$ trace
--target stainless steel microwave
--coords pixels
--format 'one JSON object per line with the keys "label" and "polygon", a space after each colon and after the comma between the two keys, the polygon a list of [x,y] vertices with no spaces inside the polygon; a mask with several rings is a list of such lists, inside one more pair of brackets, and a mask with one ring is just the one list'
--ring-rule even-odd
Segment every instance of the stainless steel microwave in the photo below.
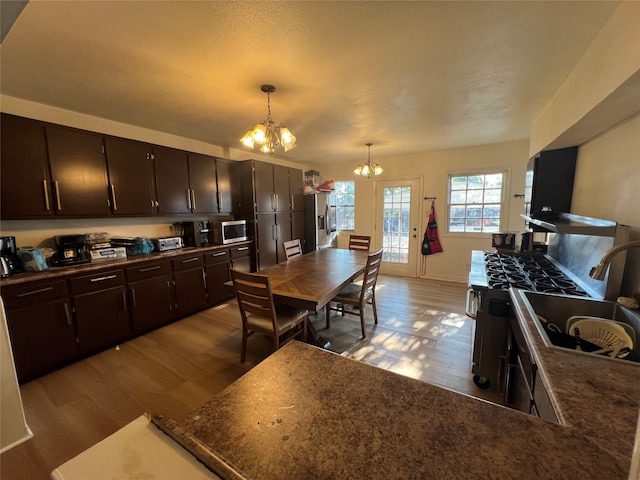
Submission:
{"label": "stainless steel microwave", "polygon": [[225,221],[212,223],[211,228],[211,237],[214,244],[228,244],[248,240],[247,224],[247,220],[235,220],[231,221]]}

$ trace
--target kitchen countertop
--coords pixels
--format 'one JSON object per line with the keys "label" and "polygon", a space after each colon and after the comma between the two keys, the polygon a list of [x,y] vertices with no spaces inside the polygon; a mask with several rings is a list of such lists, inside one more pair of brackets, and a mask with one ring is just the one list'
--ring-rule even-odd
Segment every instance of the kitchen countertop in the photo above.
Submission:
{"label": "kitchen countertop", "polygon": [[561,386],[550,382],[557,390],[553,394],[565,426],[548,422],[533,416],[406,377],[298,342],[292,341],[265,360],[176,426],[173,433],[185,440],[182,444],[213,450],[215,458],[222,458],[248,478],[263,479],[347,478],[352,479],[425,478],[506,479],[510,478],[627,479],[640,395],[640,384],[630,385],[634,370],[611,366],[608,379],[592,381],[592,365],[560,359],[576,377]]}
{"label": "kitchen countertop", "polygon": [[77,274],[88,273],[98,270],[110,268],[125,268],[140,263],[171,258],[182,255],[187,255],[193,253],[203,253],[208,251],[240,246],[251,245],[253,241],[244,241],[231,244],[223,245],[212,245],[204,247],[187,247],[179,249],[162,252],[155,251],[147,255],[141,255],[129,256],[125,259],[117,260],[108,260],[71,266],[57,267],[51,267],[45,270],[38,272],[29,271],[16,274],[0,280],[0,286],[16,285],[31,282],[65,277]]}

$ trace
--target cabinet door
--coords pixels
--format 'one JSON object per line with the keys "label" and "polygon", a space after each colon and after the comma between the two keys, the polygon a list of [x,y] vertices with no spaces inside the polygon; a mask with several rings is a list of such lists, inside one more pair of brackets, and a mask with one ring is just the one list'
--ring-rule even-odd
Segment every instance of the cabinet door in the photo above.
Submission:
{"label": "cabinet door", "polygon": [[289,185],[290,201],[291,211],[298,211],[302,212],[304,207],[304,196],[302,188],[303,180],[302,174],[302,170],[298,169],[293,169],[289,168]]}
{"label": "cabinet door", "polygon": [[69,216],[105,216],[109,214],[109,202],[107,192],[107,179],[102,136],[96,133],[62,127],[46,125],[46,133],[53,186],[53,207],[58,215]]}
{"label": "cabinet door", "polygon": [[83,355],[99,351],[115,345],[131,336],[131,329],[125,285],[118,287],[99,291],[73,297],[80,349]]}
{"label": "cabinet door", "polygon": [[166,274],[130,284],[128,286],[131,309],[131,314],[133,330],[136,334],[156,328],[157,328],[170,322],[174,319],[173,300],[170,276]]}
{"label": "cabinet door", "polygon": [[72,322],[70,305],[67,299],[41,304],[35,304],[27,307],[14,310],[7,310],[7,322],[18,379],[22,383],[70,362],[77,357],[77,346],[76,337]]}
{"label": "cabinet door", "polygon": [[105,142],[108,171],[112,213],[116,215],[150,215],[155,213],[153,179],[154,175],[153,166],[153,161],[151,157],[151,146],[143,142],[113,137],[106,137]]}
{"label": "cabinet door", "polygon": [[177,316],[181,317],[205,308],[207,305],[207,295],[203,268],[201,267],[193,269],[178,271],[174,271],[173,275],[175,292],[176,312]]}
{"label": "cabinet door", "polygon": [[232,290],[223,284],[231,280],[229,270],[231,265],[230,261],[226,261],[226,262],[205,266],[207,281],[208,305],[216,305],[233,296]]}
{"label": "cabinet door", "polygon": [[290,193],[289,186],[290,182],[289,177],[289,168],[278,165],[273,165],[273,178],[275,198],[275,211],[280,212],[286,212],[290,211]]}
{"label": "cabinet door", "polygon": [[276,213],[276,230],[277,236],[276,241],[277,263],[281,262],[286,259],[284,252],[283,243],[292,240],[292,236],[291,213]]}
{"label": "cabinet door", "polygon": [[153,146],[157,198],[159,214],[170,214],[191,213],[191,202],[189,192],[189,182],[187,158],[187,152],[171,148],[159,146]]}
{"label": "cabinet door", "polygon": [[189,175],[189,182],[191,190],[192,203],[191,208],[193,213],[218,213],[217,197],[215,157],[194,153],[188,153]]}
{"label": "cabinet door", "polygon": [[277,248],[275,214],[256,214],[256,224],[257,256],[257,269],[259,270],[277,264]]}
{"label": "cabinet door", "polygon": [[254,170],[253,174],[255,194],[256,212],[271,212],[275,210],[274,199],[273,176],[273,165],[266,163],[254,161],[253,166]]}
{"label": "cabinet door", "polygon": [[42,217],[52,215],[51,188],[48,165],[44,129],[44,125],[38,121],[6,114],[1,115],[1,146],[0,201],[2,219],[22,219],[36,217]]}
{"label": "cabinet door", "polygon": [[221,213],[231,213],[233,209],[231,187],[232,169],[236,167],[236,162],[233,161],[216,158],[216,171],[217,189],[218,211]]}

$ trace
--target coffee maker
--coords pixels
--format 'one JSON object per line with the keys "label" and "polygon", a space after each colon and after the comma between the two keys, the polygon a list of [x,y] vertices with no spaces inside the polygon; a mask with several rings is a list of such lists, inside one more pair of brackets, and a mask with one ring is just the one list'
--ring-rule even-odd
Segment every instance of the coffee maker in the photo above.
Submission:
{"label": "coffee maker", "polygon": [[23,265],[16,252],[16,246],[15,237],[9,236],[0,237],[0,258],[1,266],[0,277],[5,278],[16,273],[24,271]]}
{"label": "coffee maker", "polygon": [[184,243],[184,246],[189,247],[198,247],[210,245],[211,241],[210,232],[210,220],[200,220],[202,221],[183,222],[182,227]]}
{"label": "coffee maker", "polygon": [[81,264],[90,262],[91,258],[87,244],[87,234],[74,234],[72,235],[62,235],[54,237],[57,251],[57,255],[56,266],[64,266]]}

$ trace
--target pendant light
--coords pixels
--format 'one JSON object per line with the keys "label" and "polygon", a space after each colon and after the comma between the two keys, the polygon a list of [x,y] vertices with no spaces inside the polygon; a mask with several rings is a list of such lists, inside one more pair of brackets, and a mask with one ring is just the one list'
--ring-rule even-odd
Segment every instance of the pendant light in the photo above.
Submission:
{"label": "pendant light", "polygon": [[282,146],[286,152],[296,147],[296,137],[291,133],[287,127],[272,120],[271,115],[270,98],[270,94],[276,91],[275,86],[266,84],[261,86],[261,91],[267,94],[268,118],[263,122],[258,124],[252,129],[248,131],[240,141],[246,146],[250,148],[258,148],[263,153],[269,155],[275,154],[277,146]]}
{"label": "pendant light", "polygon": [[372,175],[377,176],[383,173],[383,169],[376,163],[371,161],[371,149],[372,143],[367,143],[368,151],[368,158],[367,163],[359,165],[354,171],[355,174],[368,178]]}

